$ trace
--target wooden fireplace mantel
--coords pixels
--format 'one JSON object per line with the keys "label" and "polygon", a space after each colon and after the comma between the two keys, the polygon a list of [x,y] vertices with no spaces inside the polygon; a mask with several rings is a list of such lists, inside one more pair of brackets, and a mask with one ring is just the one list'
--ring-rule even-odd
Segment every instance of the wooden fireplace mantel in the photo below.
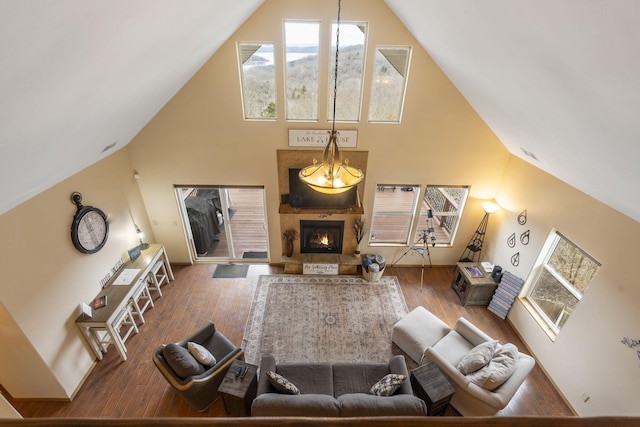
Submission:
{"label": "wooden fireplace mantel", "polygon": [[364,215],[364,209],[361,205],[359,206],[355,206],[345,209],[333,209],[321,208],[307,209],[295,208],[288,204],[280,203],[279,214],[307,214],[314,215],[323,214],[332,215],[336,214],[347,215]]}

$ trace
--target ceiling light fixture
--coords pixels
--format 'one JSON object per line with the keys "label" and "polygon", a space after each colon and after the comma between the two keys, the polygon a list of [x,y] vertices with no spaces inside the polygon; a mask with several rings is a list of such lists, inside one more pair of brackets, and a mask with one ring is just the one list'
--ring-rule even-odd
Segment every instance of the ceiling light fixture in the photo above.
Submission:
{"label": "ceiling light fixture", "polygon": [[338,0],[338,12],[336,32],[336,46],[334,75],[333,108],[332,128],[328,142],[324,150],[322,162],[320,165],[317,159],[313,159],[313,164],[302,169],[299,174],[300,179],[306,184],[316,191],[327,194],[338,194],[346,191],[360,183],[364,178],[364,174],[361,169],[350,166],[348,159],[342,160],[342,156],[338,144],[337,139],[339,132],[335,130],[338,67],[339,44],[341,0]]}

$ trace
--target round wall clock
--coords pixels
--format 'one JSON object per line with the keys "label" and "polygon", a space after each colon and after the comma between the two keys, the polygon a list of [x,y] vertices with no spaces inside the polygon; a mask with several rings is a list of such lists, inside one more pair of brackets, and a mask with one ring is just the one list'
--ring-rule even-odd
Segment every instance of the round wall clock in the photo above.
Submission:
{"label": "round wall clock", "polygon": [[70,198],[77,207],[71,227],[71,239],[76,249],[80,252],[90,254],[98,252],[106,243],[108,235],[108,224],[106,215],[103,211],[95,207],[82,205],[82,195],[75,191]]}

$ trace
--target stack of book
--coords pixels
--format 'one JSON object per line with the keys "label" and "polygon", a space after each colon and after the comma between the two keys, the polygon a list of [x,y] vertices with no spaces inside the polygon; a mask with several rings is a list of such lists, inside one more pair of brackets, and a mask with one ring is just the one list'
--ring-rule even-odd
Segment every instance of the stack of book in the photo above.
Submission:
{"label": "stack of book", "polygon": [[488,307],[489,310],[501,318],[505,319],[513,303],[517,297],[524,282],[524,280],[514,275],[509,272],[505,271],[499,284]]}

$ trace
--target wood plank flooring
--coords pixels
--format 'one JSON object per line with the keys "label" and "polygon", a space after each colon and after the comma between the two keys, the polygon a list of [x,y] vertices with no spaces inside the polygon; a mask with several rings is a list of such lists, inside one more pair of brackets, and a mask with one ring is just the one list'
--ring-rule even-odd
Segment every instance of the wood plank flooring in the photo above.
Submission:
{"label": "wood plank flooring", "polygon": [[[219,399],[205,412],[198,412],[190,408],[170,387],[157,370],[151,359],[152,351],[161,344],[181,340],[209,320],[213,321],[218,329],[237,345],[241,344],[255,288],[259,275],[282,273],[282,267],[263,264],[250,266],[247,278],[233,279],[212,279],[215,264],[202,263],[191,266],[173,266],[176,280],[163,287],[163,297],[155,300],[156,306],[145,313],[146,323],[140,327],[140,333],[127,340],[128,360],[123,363],[114,349],[110,348],[104,359],[97,364],[71,402],[18,400],[8,399],[24,417],[107,417],[122,418],[145,417],[225,417],[223,401]],[[524,352],[528,353],[527,349],[507,322],[500,319],[483,307],[462,307],[457,296],[450,286],[453,276],[453,267],[425,268],[425,285],[420,292],[420,268],[408,267],[387,267],[385,275],[398,276],[409,310],[422,305],[451,325],[461,316],[466,317],[491,336],[501,342],[513,342]],[[505,416],[573,416],[572,412],[540,368],[536,366],[510,404],[499,414]],[[457,415],[454,410],[449,410],[446,415]]]}

